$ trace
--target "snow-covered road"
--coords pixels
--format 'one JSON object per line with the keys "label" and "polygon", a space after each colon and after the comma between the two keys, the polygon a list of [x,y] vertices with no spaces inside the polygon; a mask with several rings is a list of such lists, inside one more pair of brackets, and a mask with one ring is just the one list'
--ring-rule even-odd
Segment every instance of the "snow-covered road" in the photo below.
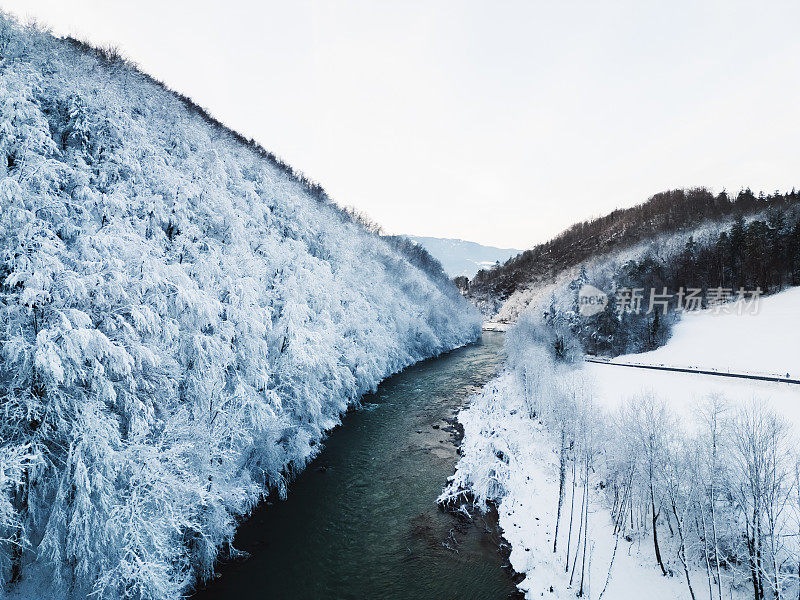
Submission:
{"label": "snow-covered road", "polygon": [[791,379],[788,374],[784,377],[776,375],[762,375],[750,373],[741,373],[702,369],[690,367],[681,367],[632,363],[612,361],[590,358],[586,358],[585,361],[591,363],[655,370],[684,373],[700,375],[707,375],[763,381],[777,382],[791,384],[800,385],[800,380],[796,379]]}

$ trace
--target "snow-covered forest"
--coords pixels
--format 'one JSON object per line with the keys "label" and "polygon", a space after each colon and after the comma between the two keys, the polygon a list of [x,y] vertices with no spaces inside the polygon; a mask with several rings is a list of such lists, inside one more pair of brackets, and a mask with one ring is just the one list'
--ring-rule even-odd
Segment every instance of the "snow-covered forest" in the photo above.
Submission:
{"label": "snow-covered forest", "polygon": [[416,246],[376,235],[329,200],[322,189],[110,51],[96,50],[72,39],[59,39],[0,15],[0,493],[0,593],[16,597],[177,598],[212,571],[219,551],[229,552],[237,520],[267,493],[285,494],[288,480],[318,452],[326,430],[337,425],[343,412],[387,376],[415,362],[469,342],[479,335],[479,319],[434,261]]}
{"label": "snow-covered forest", "polygon": [[[582,349],[591,354],[612,355],[653,350],[666,342],[679,314],[677,294],[680,289],[694,288],[703,291],[700,307],[707,306],[705,295],[713,288],[722,287],[731,290],[758,290],[766,295],[800,283],[800,205],[794,205],[783,211],[771,209],[745,217],[740,214],[728,220],[708,222],[701,226],[658,236],[623,250],[595,256],[561,272],[550,282],[520,289],[504,302],[494,320],[503,323],[513,323],[528,311],[541,315],[546,313],[552,326],[567,328],[581,343]],[[666,311],[628,312],[618,315],[614,303],[610,301],[603,311],[590,317],[579,315],[575,293],[585,284],[596,286],[613,298],[619,289],[657,290],[670,296]]]}
{"label": "snow-covered forest", "polygon": [[[465,430],[462,460],[439,501],[448,504],[465,502],[484,509],[496,504],[505,538],[513,545],[510,560],[515,570],[526,575],[519,585],[527,597],[652,598],[797,598],[800,557],[800,456],[797,452],[800,390],[787,383],[753,383],[673,373],[657,377],[619,372],[615,366],[584,364],[580,343],[565,326],[557,330],[538,311],[530,311],[507,334],[508,363],[502,374],[487,386],[458,417]],[[795,373],[800,366],[796,337],[781,332],[798,328],[797,287],[765,300],[759,316],[715,315],[712,309],[692,316],[682,327],[673,350],[670,342],[652,356],[655,361],[707,360],[715,366],[768,365]],[[741,342],[758,329],[753,347]],[[699,350],[684,356],[686,348],[699,346]]]}
{"label": "snow-covered forest", "polygon": [[[600,265],[607,270],[609,265],[618,263],[616,278],[674,287],[678,277],[681,285],[761,286],[764,291],[777,291],[787,285],[800,285],[800,193],[796,190],[754,195],[750,189],[741,190],[735,197],[724,192],[715,195],[705,188],[665,191],[634,207],[616,210],[600,218],[575,224],[551,240],[523,253],[492,269],[480,271],[471,281],[460,283],[466,294],[493,322],[513,323],[542,292],[576,276],[582,266]],[[631,260],[639,262],[630,267],[624,263]]]}

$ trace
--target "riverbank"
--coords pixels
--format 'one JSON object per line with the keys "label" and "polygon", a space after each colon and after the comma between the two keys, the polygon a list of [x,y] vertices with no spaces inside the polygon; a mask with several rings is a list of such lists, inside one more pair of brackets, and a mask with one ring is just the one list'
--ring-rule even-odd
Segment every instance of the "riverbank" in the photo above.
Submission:
{"label": "riverbank", "polygon": [[[465,431],[462,460],[440,500],[447,504],[467,501],[480,508],[497,505],[504,538],[511,543],[510,564],[525,577],[518,584],[528,597],[632,599],[646,596],[654,600],[719,597],[744,598],[767,586],[783,597],[797,596],[797,453],[799,389],[779,378],[753,375],[756,370],[798,371],[791,332],[799,297],[793,289],[764,299],[759,314],[719,316],[711,309],[683,319],[669,343],[646,355],[623,355],[612,361],[563,360],[544,331],[529,319],[508,334],[509,358],[501,374],[487,384],[458,418]],[[663,367],[682,361],[693,368]],[[770,554],[762,561],[760,543]]]}
{"label": "riverbank", "polygon": [[[632,600],[647,594],[655,600],[670,600],[686,596],[685,585],[676,566],[672,577],[664,577],[655,567],[646,536],[621,537],[613,531],[614,521],[604,499],[603,483],[591,476],[587,490],[578,477],[575,487],[568,485],[558,536],[558,544],[554,546],[559,479],[558,444],[552,433],[536,418],[531,418],[522,379],[508,370],[487,385],[483,392],[459,418],[466,430],[464,455],[451,485],[442,497],[444,504],[472,502],[476,508],[499,513],[499,527],[511,550],[508,556],[521,595],[528,599],[548,597],[566,600],[577,595],[595,599],[605,590],[603,597],[616,600]],[[590,531],[584,554],[581,542],[585,537],[584,525],[578,523],[585,492],[589,498],[586,521]],[[663,548],[674,555],[672,544],[668,540]],[[570,512],[576,516],[570,524]]]}

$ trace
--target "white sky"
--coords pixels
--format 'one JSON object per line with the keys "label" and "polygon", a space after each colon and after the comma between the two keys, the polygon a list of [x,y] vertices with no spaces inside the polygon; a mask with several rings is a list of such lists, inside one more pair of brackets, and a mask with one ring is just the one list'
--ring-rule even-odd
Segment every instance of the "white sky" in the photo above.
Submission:
{"label": "white sky", "polygon": [[144,69],[210,110],[213,114],[319,181],[340,204],[357,206],[392,232],[468,239],[498,246],[524,248],[546,239],[576,221],[640,202],[666,188],[702,185],[735,191],[744,186],[770,191],[800,185],[800,2],[625,2],[410,2],[199,0],[0,0],[0,6],[22,17],[33,16],[59,34],[71,33],[97,44],[114,44]]}

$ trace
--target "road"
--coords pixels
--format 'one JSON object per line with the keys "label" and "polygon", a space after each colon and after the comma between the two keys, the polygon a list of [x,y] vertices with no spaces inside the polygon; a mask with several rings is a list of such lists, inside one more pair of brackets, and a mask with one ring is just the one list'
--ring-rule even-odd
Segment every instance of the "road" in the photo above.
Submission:
{"label": "road", "polygon": [[689,373],[734,378],[776,382],[791,384],[800,385],[800,380],[787,377],[724,372],[691,368],[661,366],[611,362],[607,360],[586,357],[584,361],[594,363],[625,367],[677,372]]}

